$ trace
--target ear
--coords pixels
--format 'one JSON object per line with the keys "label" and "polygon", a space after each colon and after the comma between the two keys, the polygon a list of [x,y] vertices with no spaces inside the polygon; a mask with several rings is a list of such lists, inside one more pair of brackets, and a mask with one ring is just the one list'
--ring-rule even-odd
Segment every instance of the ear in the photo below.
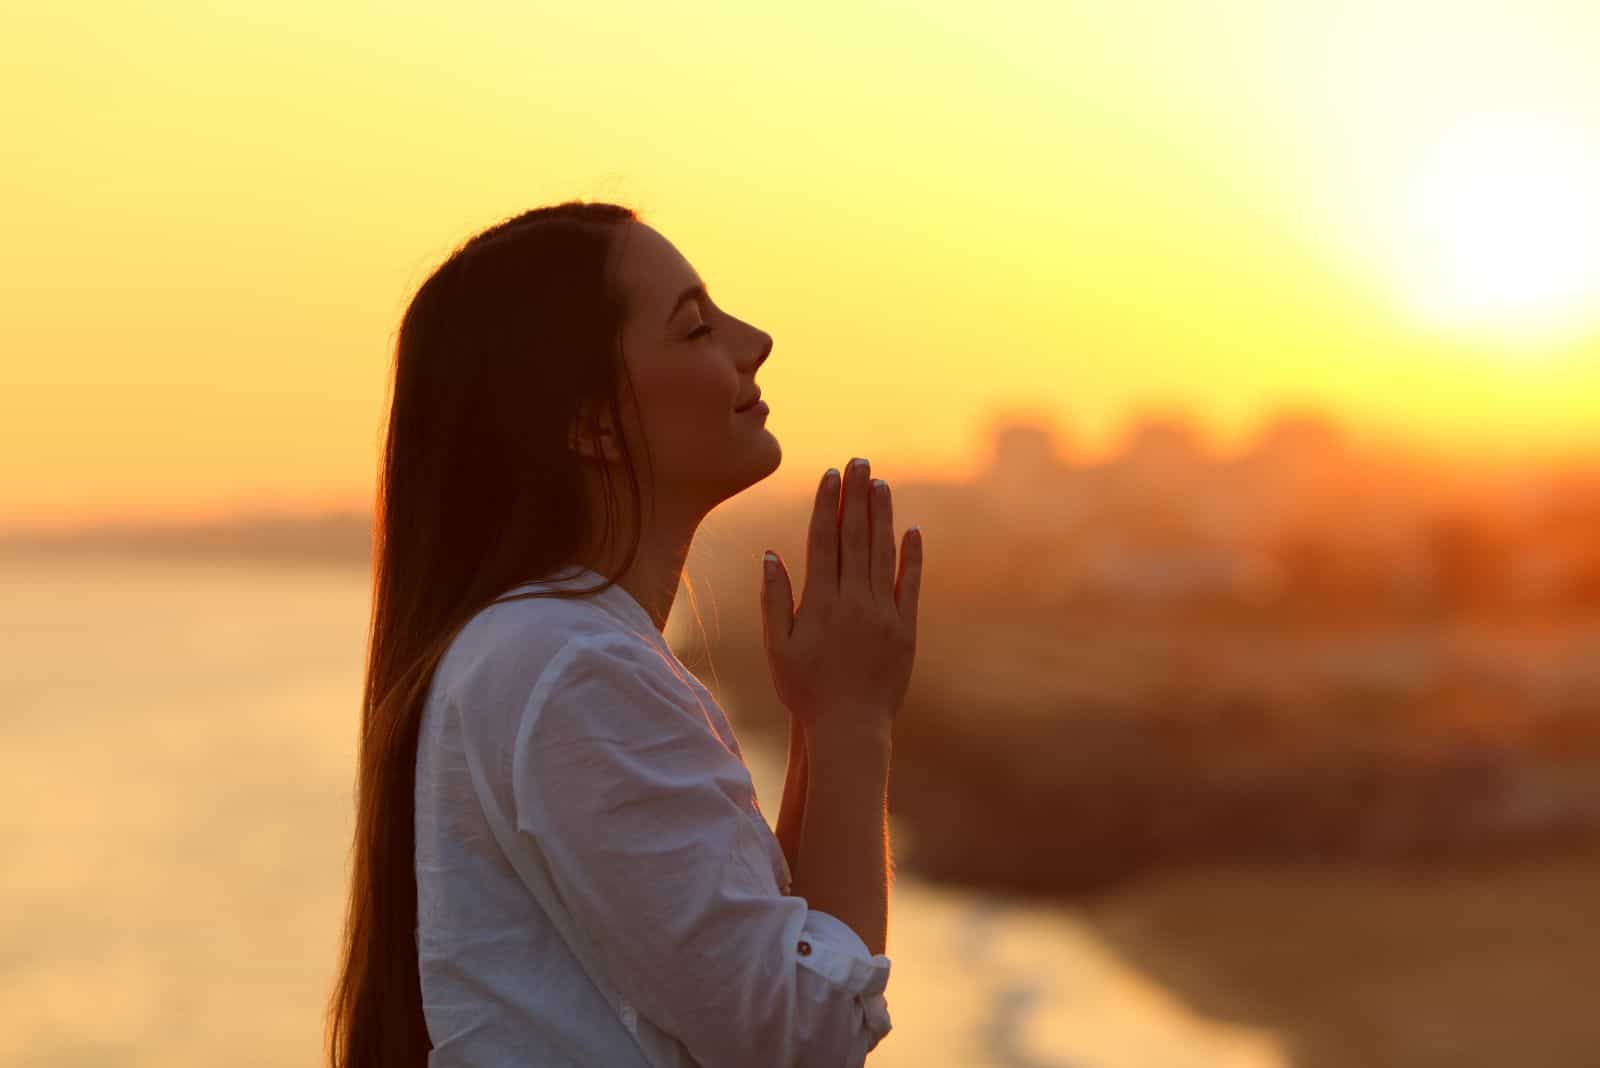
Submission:
{"label": "ear", "polygon": [[[603,413],[596,419],[592,419],[586,406],[583,413],[573,419],[569,426],[568,447],[583,459],[620,463],[622,459],[621,452],[609,411]],[[599,452],[596,451],[595,432],[599,435]]]}

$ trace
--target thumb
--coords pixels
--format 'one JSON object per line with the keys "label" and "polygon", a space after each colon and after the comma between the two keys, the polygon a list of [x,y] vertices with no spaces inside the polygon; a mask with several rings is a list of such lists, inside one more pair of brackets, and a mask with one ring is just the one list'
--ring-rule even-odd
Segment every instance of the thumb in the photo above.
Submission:
{"label": "thumb", "polygon": [[792,592],[786,570],[775,553],[769,550],[765,554],[761,587],[762,612],[766,644],[771,648],[788,638],[792,626],[793,616]]}

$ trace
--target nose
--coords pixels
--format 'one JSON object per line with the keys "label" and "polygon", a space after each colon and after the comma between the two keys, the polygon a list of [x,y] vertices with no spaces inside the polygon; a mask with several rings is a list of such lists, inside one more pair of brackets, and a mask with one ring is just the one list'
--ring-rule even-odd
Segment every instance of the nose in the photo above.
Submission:
{"label": "nose", "polygon": [[773,345],[773,338],[762,330],[761,336],[764,340],[757,348],[758,355],[751,364],[749,369],[752,374],[764,364],[769,356]]}

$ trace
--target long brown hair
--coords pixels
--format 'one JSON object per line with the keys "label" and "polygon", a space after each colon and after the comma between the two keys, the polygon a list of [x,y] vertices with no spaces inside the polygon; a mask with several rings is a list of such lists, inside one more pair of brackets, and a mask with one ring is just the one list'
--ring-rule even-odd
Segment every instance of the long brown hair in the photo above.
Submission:
{"label": "long brown hair", "polygon": [[[629,301],[612,270],[635,211],[611,203],[570,201],[519,214],[466,240],[421,284],[404,313],[395,347],[391,397],[373,525],[373,590],[358,754],[356,826],[340,968],[327,1009],[326,1049],[332,1068],[425,1068],[431,1046],[422,1009],[418,958],[414,812],[416,757],[423,706],[435,668],[461,627],[505,592],[576,562],[586,546],[610,546],[615,527],[608,469],[604,531],[594,531],[569,430],[584,404],[607,409],[622,428],[620,385],[632,387],[622,355],[621,332]],[[624,433],[618,440],[637,517],[642,489]],[[615,584],[612,576],[601,586],[520,595],[587,598]],[[635,524],[624,570],[637,555],[640,534]]]}

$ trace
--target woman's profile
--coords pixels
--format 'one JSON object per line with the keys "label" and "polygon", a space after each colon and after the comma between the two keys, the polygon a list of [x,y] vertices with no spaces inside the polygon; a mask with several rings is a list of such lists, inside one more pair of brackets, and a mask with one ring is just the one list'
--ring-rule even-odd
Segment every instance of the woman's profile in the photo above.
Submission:
{"label": "woman's profile", "polygon": [[911,680],[923,549],[915,527],[896,545],[888,487],[861,461],[821,474],[808,525],[804,587],[769,553],[760,596],[772,685],[790,716],[789,768],[776,834],[762,817],[736,736],[714,698],[676,658],[662,635],[696,528],[713,507],[773,473],[782,459],[753,378],[772,350],[772,337],[718,307],[679,250],[625,206],[574,201],[527,211],[466,240],[418,287],[399,324],[374,522],[372,611],[362,706],[351,879],[339,972],[329,1003],[327,1045],[331,1068],[859,1066],[891,1027],[886,1001],[889,852],[886,800],[893,722]]}

